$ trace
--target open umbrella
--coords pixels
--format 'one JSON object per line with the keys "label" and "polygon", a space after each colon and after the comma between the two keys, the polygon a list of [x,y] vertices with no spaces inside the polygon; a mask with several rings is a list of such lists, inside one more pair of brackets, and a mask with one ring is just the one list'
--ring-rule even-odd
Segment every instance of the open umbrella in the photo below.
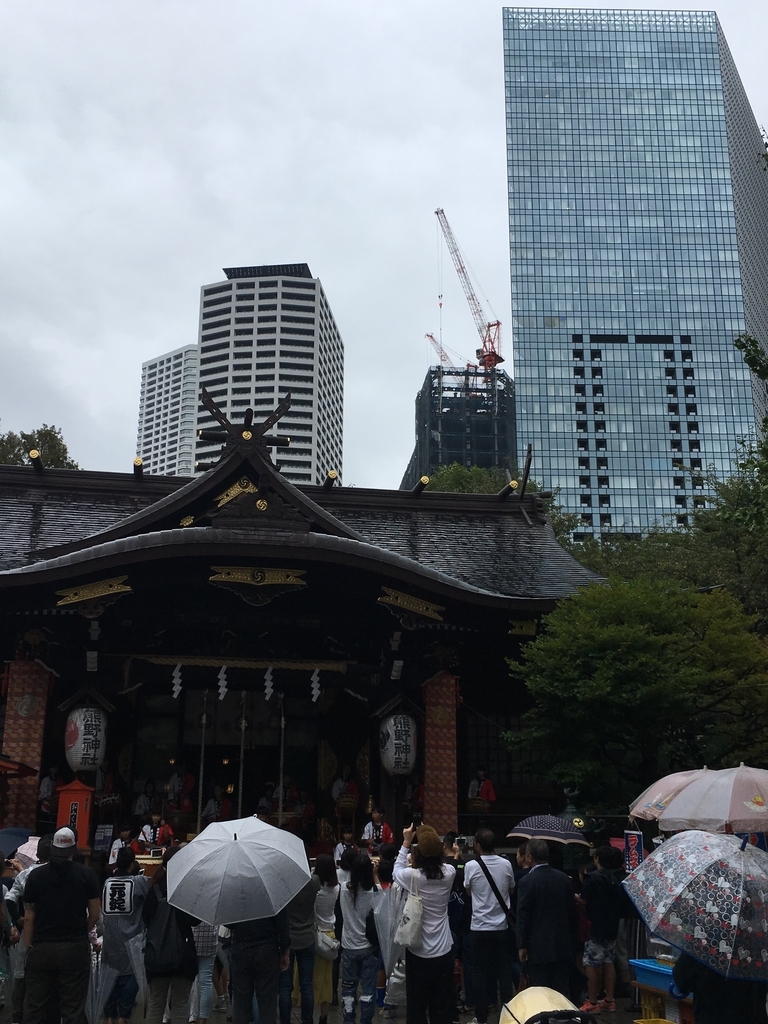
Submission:
{"label": "open umbrella", "polygon": [[570,820],[552,815],[536,815],[522,820],[506,837],[525,841],[536,839],[540,839],[567,844],[579,844],[589,847],[589,843]]}
{"label": "open umbrella", "polygon": [[684,788],[669,804],[658,820],[660,829],[670,832],[686,829],[700,829],[713,832],[763,832],[768,830],[768,771],[749,767],[742,764],[737,768],[707,772]]}
{"label": "open umbrella", "polygon": [[31,830],[19,827],[9,827],[0,829],[0,850],[5,858],[8,858],[18,847],[27,842],[32,832]]}
{"label": "open umbrella", "polygon": [[31,836],[28,840],[16,849],[15,856],[22,864],[24,868],[28,867],[38,862],[37,851],[37,847],[40,837],[35,836]]}
{"label": "open umbrella", "polygon": [[298,836],[252,817],[233,821],[213,822],[168,861],[168,900],[170,904],[209,924],[220,925],[274,916],[303,888],[310,876],[304,844]]}
{"label": "open umbrella", "polygon": [[671,801],[685,788],[708,772],[706,765],[704,768],[678,772],[667,775],[655,782],[649,787],[630,805],[629,812],[631,817],[649,820],[657,820],[664,812]]}
{"label": "open umbrella", "polygon": [[680,833],[664,842],[624,880],[623,884],[650,931],[726,977],[766,981],[768,977],[768,854],[732,836],[694,830]]}

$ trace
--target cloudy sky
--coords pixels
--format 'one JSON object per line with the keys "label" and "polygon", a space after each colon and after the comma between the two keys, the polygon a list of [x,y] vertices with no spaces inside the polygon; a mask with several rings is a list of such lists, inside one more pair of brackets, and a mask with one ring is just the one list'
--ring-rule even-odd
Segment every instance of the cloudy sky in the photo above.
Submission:
{"label": "cloudy sky", "polygon": [[[355,0],[298,0],[268,4],[262,0],[35,0],[4,0],[0,19],[0,430],[32,429],[43,421],[61,426],[73,454],[84,468],[129,471],[135,443],[141,361],[196,339],[199,285],[221,279],[222,266],[303,261],[321,278],[346,346],[345,483],[397,487],[413,446],[413,399],[434,356],[423,334],[438,329],[439,250],[434,209],[442,205],[496,315],[508,326],[509,311],[501,6],[496,0]],[[768,15],[765,0],[723,0],[718,12],[759,123],[768,122],[764,52]],[[461,290],[445,255],[443,333],[445,344],[471,354],[477,339]],[[647,6],[701,8],[681,1]],[[505,354],[511,355],[510,331],[505,329]]]}

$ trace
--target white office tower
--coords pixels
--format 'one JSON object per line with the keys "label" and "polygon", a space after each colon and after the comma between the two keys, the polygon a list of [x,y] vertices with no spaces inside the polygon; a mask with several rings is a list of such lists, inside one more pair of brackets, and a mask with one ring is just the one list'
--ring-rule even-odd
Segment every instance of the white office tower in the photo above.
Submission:
{"label": "white office tower", "polygon": [[136,454],[143,460],[145,472],[174,476],[190,476],[194,474],[195,419],[197,391],[198,346],[188,345],[143,363],[142,370],[138,430]]}
{"label": "white office tower", "polygon": [[[292,397],[291,409],[271,432],[289,436],[291,447],[272,449],[272,457],[288,480],[296,484],[321,484],[329,470],[342,471],[343,409],[343,344],[321,284],[305,263],[223,269],[227,280],[201,287],[199,343],[199,380],[232,422],[242,420],[248,407],[255,409],[254,422],[261,422],[290,390]],[[197,440],[197,460],[204,465],[217,459],[221,444]],[[197,408],[197,429],[216,425],[200,403]]]}

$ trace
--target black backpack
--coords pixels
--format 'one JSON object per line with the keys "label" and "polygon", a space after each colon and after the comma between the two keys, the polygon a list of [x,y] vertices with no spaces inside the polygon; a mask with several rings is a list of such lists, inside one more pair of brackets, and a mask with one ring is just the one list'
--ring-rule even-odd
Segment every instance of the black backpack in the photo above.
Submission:
{"label": "black backpack", "polygon": [[145,938],[144,961],[146,971],[153,976],[170,976],[181,972],[184,964],[186,947],[186,939],[179,926],[175,908],[168,903],[167,898],[158,895],[156,911],[147,929]]}

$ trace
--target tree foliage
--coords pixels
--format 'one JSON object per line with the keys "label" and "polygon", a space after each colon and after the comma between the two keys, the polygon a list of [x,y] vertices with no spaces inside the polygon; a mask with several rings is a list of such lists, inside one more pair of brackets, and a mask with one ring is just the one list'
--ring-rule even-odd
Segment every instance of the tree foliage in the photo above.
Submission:
{"label": "tree foliage", "polygon": [[78,465],[70,456],[60,428],[53,425],[44,424],[39,428],[30,432],[22,431],[18,434],[14,432],[0,433],[0,464],[11,465],[30,465],[29,451],[35,449],[39,450],[44,466],[51,468],[79,469]]}
{"label": "tree foliage", "polygon": [[768,757],[768,742],[753,724],[763,720],[768,710],[768,647],[752,630],[754,621],[725,589],[702,593],[674,581],[641,574],[632,580],[613,579],[578,592],[545,618],[543,634],[523,648],[520,662],[509,662],[513,675],[524,680],[536,704],[524,717],[522,732],[508,735],[509,742],[537,751],[551,780],[580,788],[586,799],[619,806],[667,771],[706,765],[718,767],[746,760],[759,763]]}
{"label": "tree foliage", "polygon": [[501,469],[489,469],[476,466],[467,467],[455,462],[448,465],[439,466],[431,475],[426,490],[459,493],[479,493],[486,494],[497,493],[509,482],[506,472]]}
{"label": "tree foliage", "polygon": [[[477,466],[467,467],[455,462],[449,465],[438,467],[431,475],[426,490],[461,493],[497,494],[508,482],[508,475],[504,470],[482,468]],[[545,510],[549,521],[560,543],[567,543],[579,524],[579,516],[568,512],[557,502],[557,492],[545,500]],[[527,486],[528,492],[539,492],[540,486],[534,481],[529,479]]]}

